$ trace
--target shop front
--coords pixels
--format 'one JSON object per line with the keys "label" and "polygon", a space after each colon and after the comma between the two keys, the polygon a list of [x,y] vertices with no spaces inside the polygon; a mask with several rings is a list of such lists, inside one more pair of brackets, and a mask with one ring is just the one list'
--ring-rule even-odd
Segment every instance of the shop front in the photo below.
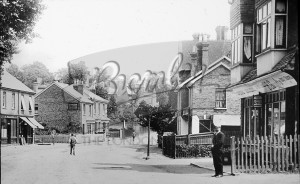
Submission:
{"label": "shop front", "polygon": [[17,116],[5,116],[1,118],[1,143],[4,144],[14,144],[18,143],[18,127],[17,120],[18,120]]}
{"label": "shop front", "polygon": [[278,71],[256,79],[232,89],[238,94],[241,99],[242,110],[241,115],[242,135],[246,137],[268,136],[273,137],[298,134],[299,133],[297,121],[296,98],[296,92],[297,83],[292,76],[282,71]]}

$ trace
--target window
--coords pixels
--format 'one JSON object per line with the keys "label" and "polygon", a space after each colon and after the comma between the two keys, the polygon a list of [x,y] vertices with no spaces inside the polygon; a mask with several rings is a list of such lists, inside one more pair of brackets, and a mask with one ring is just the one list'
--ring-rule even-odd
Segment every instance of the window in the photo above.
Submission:
{"label": "window", "polygon": [[94,103],[93,107],[94,105],[94,114],[96,114],[96,105],[98,104]]}
{"label": "window", "polygon": [[32,98],[33,97],[29,96],[29,111],[32,111]]}
{"label": "window", "polygon": [[86,115],[86,106],[87,105],[83,104],[83,115]]}
{"label": "window", "polygon": [[38,104],[35,104],[35,113],[37,116],[38,112]]}
{"label": "window", "polygon": [[3,92],[2,106],[2,108],[6,108],[6,92]]}
{"label": "window", "polygon": [[233,34],[232,39],[233,39],[232,44],[232,63],[233,65],[237,63],[241,62],[241,51],[240,53],[241,49],[241,26],[242,26],[240,23],[239,25],[235,27],[232,31],[232,36]]}
{"label": "window", "polygon": [[285,90],[281,90],[281,91],[272,92],[265,95],[265,100],[266,106],[265,104],[266,123],[265,127],[267,136],[276,136],[276,137],[285,135],[285,126],[286,104],[285,100],[286,98],[286,94]]}
{"label": "window", "polygon": [[220,89],[216,89],[215,96],[216,94],[215,101],[215,107],[218,108],[226,108],[226,91],[227,90],[223,89],[218,88]]}
{"label": "window", "polygon": [[77,103],[69,103],[68,106],[68,110],[78,110],[79,108],[79,104]]}
{"label": "window", "polygon": [[22,111],[26,110],[25,101],[23,93],[21,96],[21,109]]}
{"label": "window", "polygon": [[17,121],[15,119],[11,119],[11,137],[17,137]]}
{"label": "window", "polygon": [[12,109],[15,109],[15,93],[12,93]]}
{"label": "window", "polygon": [[92,105],[89,105],[89,115],[92,116]]}
{"label": "window", "polygon": [[[286,46],[286,21],[287,15],[286,0],[275,0],[275,9],[273,12],[272,9],[271,1],[267,3],[260,7],[257,11],[257,23],[256,36],[257,34],[256,43],[256,52],[259,53],[269,48],[285,48]],[[274,35],[272,37],[271,33],[271,29],[273,27],[274,31]],[[274,39],[274,45],[272,44],[271,46],[271,39]],[[271,13],[272,14],[273,13],[275,19],[272,19]]]}
{"label": "window", "polygon": [[98,113],[100,116],[101,114],[101,105],[102,104],[98,103],[98,108],[99,106]]}

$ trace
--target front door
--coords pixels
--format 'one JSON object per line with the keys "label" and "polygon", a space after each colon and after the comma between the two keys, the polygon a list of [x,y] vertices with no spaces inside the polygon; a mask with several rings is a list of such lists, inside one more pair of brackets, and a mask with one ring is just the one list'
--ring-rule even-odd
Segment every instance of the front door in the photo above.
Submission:
{"label": "front door", "polygon": [[7,122],[7,143],[10,144],[11,144],[11,120],[9,119],[8,118],[6,124]]}

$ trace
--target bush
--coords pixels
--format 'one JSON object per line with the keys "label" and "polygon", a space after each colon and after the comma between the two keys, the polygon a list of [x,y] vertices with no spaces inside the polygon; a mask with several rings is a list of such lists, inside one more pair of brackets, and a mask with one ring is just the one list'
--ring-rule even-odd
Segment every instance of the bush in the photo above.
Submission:
{"label": "bush", "polygon": [[211,157],[211,146],[209,145],[188,145],[184,144],[182,145],[177,145],[176,148],[176,155],[179,157]]}

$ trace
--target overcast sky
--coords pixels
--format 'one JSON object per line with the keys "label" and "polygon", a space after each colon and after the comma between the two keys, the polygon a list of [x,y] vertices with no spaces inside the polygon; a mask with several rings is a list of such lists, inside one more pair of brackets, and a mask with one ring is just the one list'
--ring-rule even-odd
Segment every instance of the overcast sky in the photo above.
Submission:
{"label": "overcast sky", "polygon": [[20,44],[20,53],[14,56],[13,62],[19,66],[37,61],[43,62],[49,68],[51,72],[56,72],[59,68],[66,67],[67,62],[76,58],[96,52],[117,48],[135,45],[159,42],[187,40],[192,40],[192,34],[196,32],[202,33],[209,33],[211,38],[215,38],[215,30],[216,26],[221,25],[229,26],[229,15],[230,7],[227,0],[43,0],[46,8],[36,24],[35,31],[40,37],[34,39],[31,44]]}

